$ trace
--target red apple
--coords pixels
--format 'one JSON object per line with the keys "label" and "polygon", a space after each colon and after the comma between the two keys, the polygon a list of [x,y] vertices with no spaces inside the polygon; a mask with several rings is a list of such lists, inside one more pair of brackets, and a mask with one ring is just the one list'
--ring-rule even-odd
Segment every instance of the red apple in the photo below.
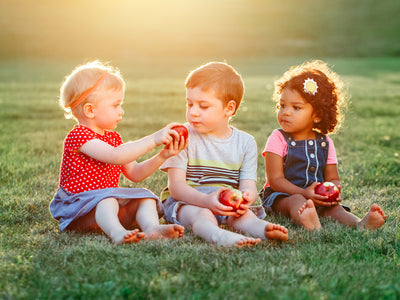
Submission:
{"label": "red apple", "polygon": [[186,127],[182,125],[175,125],[177,126],[173,126],[171,129],[175,130],[179,135],[180,139],[182,136],[185,140],[185,142],[188,138],[188,131]]}
{"label": "red apple", "polygon": [[315,191],[315,193],[324,196],[328,196],[328,199],[324,200],[327,201],[335,201],[339,196],[339,190],[337,186],[334,183],[330,182],[323,182],[316,186]]}
{"label": "red apple", "polygon": [[225,189],[220,193],[219,198],[219,202],[223,204],[223,205],[230,206],[236,210],[237,210],[244,201],[243,196],[241,191],[236,189]]}

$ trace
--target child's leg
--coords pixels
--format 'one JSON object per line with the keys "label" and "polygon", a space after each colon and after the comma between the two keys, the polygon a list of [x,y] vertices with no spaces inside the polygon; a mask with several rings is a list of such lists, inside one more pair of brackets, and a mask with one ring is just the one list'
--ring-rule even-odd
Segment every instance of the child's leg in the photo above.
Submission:
{"label": "child's leg", "polygon": [[236,229],[256,237],[263,239],[277,239],[285,242],[288,238],[288,231],[286,227],[280,225],[267,222],[256,217],[252,211],[248,210],[244,215],[238,218],[234,217],[229,217],[228,220],[229,225]]}
{"label": "child's leg", "polygon": [[272,208],[274,211],[291,218],[295,223],[303,226],[309,230],[313,230],[321,228],[321,226],[316,209],[311,199],[307,200],[301,195],[296,194],[288,197],[281,198],[276,200],[272,206]]}
{"label": "child's leg", "polygon": [[193,233],[203,238],[208,242],[210,242],[219,246],[235,246],[239,247],[246,246],[251,246],[260,243],[262,239],[257,239],[245,236],[220,228],[216,219],[212,212],[208,209],[190,205],[183,205],[178,212],[178,220],[186,227],[191,225]]}
{"label": "child's leg", "polygon": [[94,209],[84,216],[81,217],[71,222],[66,229],[67,230],[82,232],[97,231],[101,232],[100,228],[96,222],[95,218],[96,208],[94,208]]}
{"label": "child's leg", "polygon": [[144,237],[144,233],[139,231],[138,229],[132,230],[126,230],[122,225],[118,217],[119,209],[119,205],[118,201],[114,198],[107,198],[99,202],[96,207],[95,220],[98,225],[111,240],[116,244],[138,242]]}
{"label": "child's leg", "polygon": [[145,239],[157,239],[170,238],[168,239],[177,238],[182,238],[184,231],[184,227],[174,224],[160,225],[157,211],[156,202],[154,199],[149,198],[135,201],[131,201],[139,203],[137,210],[134,215],[136,214],[136,221],[137,223],[146,235]]}
{"label": "child's leg", "polygon": [[381,208],[375,202],[371,207],[368,213],[361,219],[351,213],[346,211],[342,206],[338,205],[328,208],[324,208],[322,207],[317,210],[319,214],[324,217],[331,217],[338,221],[338,222],[354,228],[369,229],[376,229],[382,226],[383,223],[386,218]]}

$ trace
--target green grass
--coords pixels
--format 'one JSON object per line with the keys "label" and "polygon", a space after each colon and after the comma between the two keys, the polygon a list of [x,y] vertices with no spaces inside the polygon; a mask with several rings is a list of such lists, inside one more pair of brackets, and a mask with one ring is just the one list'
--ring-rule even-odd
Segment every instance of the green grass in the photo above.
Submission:
{"label": "green grass", "polygon": [[[332,136],[338,153],[344,202],[351,207],[356,215],[363,216],[373,202],[379,203],[388,216],[385,226],[376,231],[361,231],[349,229],[330,220],[323,220],[323,229],[317,233],[309,233],[284,218],[268,216],[269,221],[281,223],[290,229],[290,240],[285,244],[265,242],[251,249],[218,248],[207,244],[187,231],[182,240],[142,242],[132,245],[114,246],[104,235],[94,234],[85,235],[59,232],[57,222],[51,218],[48,207],[58,184],[58,175],[63,139],[74,123],[63,118],[63,112],[57,105],[58,90],[63,78],[78,62],[28,59],[0,61],[0,297],[7,299],[210,299],[398,299],[400,295],[400,193],[399,189],[400,159],[399,103],[400,95],[400,58],[360,58],[356,59],[328,59],[347,84],[348,91],[352,96],[344,125],[339,133]],[[188,72],[205,60],[186,59],[112,62],[120,68],[127,81],[127,90],[124,107],[125,115],[118,128],[125,141],[136,139],[157,130],[170,121],[184,122],[184,80]],[[271,95],[274,81],[289,65],[303,62],[300,58],[270,59],[260,57],[227,61],[242,72],[246,85],[245,100],[232,124],[254,135],[261,153],[268,136],[277,125]],[[166,174],[159,171],[142,183],[134,184],[122,179],[122,186],[146,187],[158,194],[167,183]],[[263,185],[264,177],[263,159],[259,154],[258,189]]]}

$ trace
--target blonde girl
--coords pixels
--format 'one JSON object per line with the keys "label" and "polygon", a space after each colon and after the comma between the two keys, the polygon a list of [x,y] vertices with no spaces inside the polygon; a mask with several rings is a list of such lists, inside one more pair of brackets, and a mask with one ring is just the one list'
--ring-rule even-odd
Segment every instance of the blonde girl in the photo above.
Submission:
{"label": "blonde girl", "polygon": [[[67,76],[60,90],[60,103],[69,117],[76,119],[77,123],[65,138],[60,174],[59,188],[50,204],[50,211],[53,217],[58,220],[60,230],[85,231],[102,230],[115,244],[137,242],[144,238],[148,239],[167,238],[179,238],[183,235],[184,227],[177,225],[159,225],[159,216],[162,212],[162,206],[158,198],[149,190],[142,188],[122,188],[118,186],[121,172],[133,182],[140,182],[155,172],[165,160],[184,149],[186,145],[171,127],[177,124],[170,124],[155,133],[133,142],[123,143],[120,134],[114,130],[123,117],[124,112],[122,108],[125,86],[124,80],[118,70],[98,61],[94,61],[75,68],[71,74]],[[164,144],[163,150],[151,158],[139,163],[135,161],[156,147]],[[132,228],[137,224],[142,231]]]}

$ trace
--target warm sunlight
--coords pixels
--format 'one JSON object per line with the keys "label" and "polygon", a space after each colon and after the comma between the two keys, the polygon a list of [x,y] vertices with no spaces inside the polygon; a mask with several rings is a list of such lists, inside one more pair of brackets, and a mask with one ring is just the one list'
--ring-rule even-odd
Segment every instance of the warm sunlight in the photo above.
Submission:
{"label": "warm sunlight", "polygon": [[0,4],[0,10],[5,31],[4,36],[9,42],[8,51],[13,52],[12,48],[18,45],[18,52],[34,52],[49,56],[59,53],[74,55],[83,51],[90,54],[99,53],[106,55],[119,55],[126,56],[134,54],[139,55],[194,55],[200,53],[211,54],[217,52],[222,53],[226,51],[232,53],[242,48],[240,44],[247,40],[245,35],[252,35],[252,20],[244,18],[246,13],[245,1],[187,1],[181,0],[163,1],[159,0],[143,1],[120,0],[112,2],[101,0],[99,1],[46,1],[36,2],[26,1],[12,2],[12,5]]}

